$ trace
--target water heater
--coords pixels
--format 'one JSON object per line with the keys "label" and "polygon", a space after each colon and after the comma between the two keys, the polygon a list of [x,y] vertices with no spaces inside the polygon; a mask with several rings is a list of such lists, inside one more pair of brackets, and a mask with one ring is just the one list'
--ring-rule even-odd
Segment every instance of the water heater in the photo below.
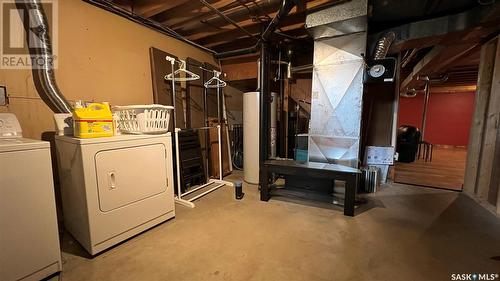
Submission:
{"label": "water heater", "polygon": [[[259,125],[259,108],[260,92],[248,92],[243,94],[243,158],[244,178],[245,182],[252,184],[259,184],[259,138],[260,134]],[[277,93],[271,93],[272,99],[270,110],[271,111],[270,124],[270,157],[276,157],[277,125]]]}

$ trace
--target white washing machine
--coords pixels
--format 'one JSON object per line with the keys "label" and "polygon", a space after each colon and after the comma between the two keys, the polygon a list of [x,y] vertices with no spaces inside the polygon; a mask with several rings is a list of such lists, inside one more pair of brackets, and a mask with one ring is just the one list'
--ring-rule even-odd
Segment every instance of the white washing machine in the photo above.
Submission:
{"label": "white washing machine", "polygon": [[19,280],[40,280],[62,270],[55,201],[50,150],[50,142],[22,138],[22,131],[15,115],[7,113],[0,113],[0,280],[4,281]]}
{"label": "white washing machine", "polygon": [[172,142],[170,133],[159,135],[125,135],[101,138],[82,139],[66,136],[56,136],[56,143],[65,227],[90,254],[94,255],[116,244],[175,216],[174,208]]}

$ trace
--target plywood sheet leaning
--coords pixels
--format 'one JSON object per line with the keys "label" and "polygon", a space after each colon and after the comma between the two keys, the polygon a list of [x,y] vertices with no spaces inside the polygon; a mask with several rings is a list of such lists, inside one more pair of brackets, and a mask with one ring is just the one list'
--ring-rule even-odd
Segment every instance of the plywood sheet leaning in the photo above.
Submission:
{"label": "plywood sheet leaning", "polygon": [[[218,152],[219,154],[218,145],[218,134],[216,128],[212,128],[209,130],[210,150],[210,177],[215,178],[219,178],[219,159]],[[229,147],[228,136],[229,136],[227,124],[223,123],[221,128],[222,150],[223,176],[226,176],[230,174],[232,170],[230,159],[230,152],[228,148]],[[209,126],[216,127],[218,123],[216,118],[209,118]]]}
{"label": "plywood sheet leaning", "polygon": [[[197,128],[206,126],[205,122],[204,109],[204,101],[205,89],[203,84],[204,82],[203,78],[198,80],[186,82],[186,128]],[[198,67],[203,67],[203,63],[191,58],[187,58],[186,61],[187,64],[186,69],[202,77],[204,76],[204,71]]]}

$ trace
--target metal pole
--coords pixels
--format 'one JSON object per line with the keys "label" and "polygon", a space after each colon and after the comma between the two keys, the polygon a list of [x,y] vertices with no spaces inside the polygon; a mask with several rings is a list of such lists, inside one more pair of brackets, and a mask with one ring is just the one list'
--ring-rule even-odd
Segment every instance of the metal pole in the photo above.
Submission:
{"label": "metal pole", "polygon": [[[205,137],[205,155],[204,159],[205,169],[205,177],[206,175],[205,181],[208,181],[209,177],[210,177],[209,172],[209,152],[211,148],[210,146],[209,135],[209,130],[204,131]],[[204,88],[203,100],[204,116],[204,126],[209,127],[208,118],[208,112],[207,95],[208,93],[207,88]],[[202,76],[205,77],[205,74]]]}
{"label": "metal pole", "polygon": [[261,50],[260,79],[259,118],[259,147],[260,151],[259,160],[259,172],[260,184],[262,188],[264,181],[267,181],[262,171],[264,167],[263,164],[268,158],[268,150],[269,140],[268,136],[269,132],[269,115],[270,111],[269,96],[269,62],[268,43],[264,41],[261,44]]}
{"label": "metal pole", "polygon": [[425,91],[424,104],[423,112],[422,116],[421,135],[421,140],[424,141],[426,120],[427,112],[428,108],[428,104],[430,95],[430,89],[429,84],[430,83],[426,82],[424,90]]}
{"label": "metal pole", "polygon": [[221,122],[221,116],[220,99],[220,87],[218,87],[216,88],[217,98],[217,112],[218,120],[219,124],[223,124]]}
{"label": "metal pole", "polygon": [[174,129],[175,133],[175,142],[176,160],[177,188],[178,193],[177,194],[178,198],[181,199],[181,195],[182,195],[181,191],[181,187],[180,168],[180,164],[179,147],[179,143],[178,132],[181,130],[176,128]]}
{"label": "metal pole", "polygon": [[217,127],[218,133],[218,146],[219,168],[219,179],[222,180],[223,180],[223,172],[222,155],[222,147],[221,140],[222,142],[221,133],[221,126],[220,123]]}
{"label": "metal pole", "polygon": [[177,127],[176,124],[176,99],[175,88],[175,84],[174,67],[175,61],[171,60],[172,76],[171,85],[172,93],[172,97],[173,101],[172,101],[174,109],[173,114],[173,124],[174,132]]}

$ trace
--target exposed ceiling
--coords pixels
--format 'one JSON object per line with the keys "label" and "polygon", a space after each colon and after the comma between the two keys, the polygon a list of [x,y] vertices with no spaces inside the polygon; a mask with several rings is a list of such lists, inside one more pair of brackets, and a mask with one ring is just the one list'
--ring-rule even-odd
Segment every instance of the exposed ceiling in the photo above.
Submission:
{"label": "exposed ceiling", "polygon": [[[415,78],[421,75],[433,77],[441,77],[446,75],[448,79],[442,85],[467,85],[476,84],[480,44],[494,34],[498,34],[500,23],[500,6],[496,0],[426,0],[412,1],[390,0],[369,0],[369,32],[373,43],[385,30],[392,29],[407,37],[393,44],[392,52],[402,56],[409,55],[414,48],[416,52],[401,70],[402,89],[421,87],[423,82]],[[256,43],[262,30],[278,11],[281,0],[98,0],[117,6],[133,15],[153,21],[198,44],[218,52],[232,50],[251,46]],[[308,56],[297,57],[312,59],[312,42],[304,26],[306,14],[349,0],[303,0],[301,5],[295,7],[281,23],[273,38],[275,44],[291,45]],[[247,55],[242,57],[225,61],[226,64],[240,64],[251,61],[256,61],[258,55]],[[485,23],[478,17],[488,18]],[[470,24],[470,28],[461,28]],[[444,25],[450,30],[445,30]]]}
{"label": "exposed ceiling", "polygon": [[376,32],[415,21],[419,21],[447,15],[459,13],[481,5],[480,2],[493,2],[489,0],[478,1],[476,0],[422,0],[412,1],[390,0],[373,0],[371,3],[371,7],[370,26],[371,32]]}
{"label": "exposed ceiling", "polygon": [[[278,11],[281,0],[239,0],[235,1],[227,0],[116,0],[109,1],[135,14],[159,23],[173,30],[179,34],[199,44],[218,52],[248,47],[256,43],[259,35],[262,30]],[[337,0],[307,0],[298,7],[293,8],[289,15],[280,25],[275,37],[278,41],[303,40],[308,41],[308,35],[304,27],[306,13],[334,4]]]}

